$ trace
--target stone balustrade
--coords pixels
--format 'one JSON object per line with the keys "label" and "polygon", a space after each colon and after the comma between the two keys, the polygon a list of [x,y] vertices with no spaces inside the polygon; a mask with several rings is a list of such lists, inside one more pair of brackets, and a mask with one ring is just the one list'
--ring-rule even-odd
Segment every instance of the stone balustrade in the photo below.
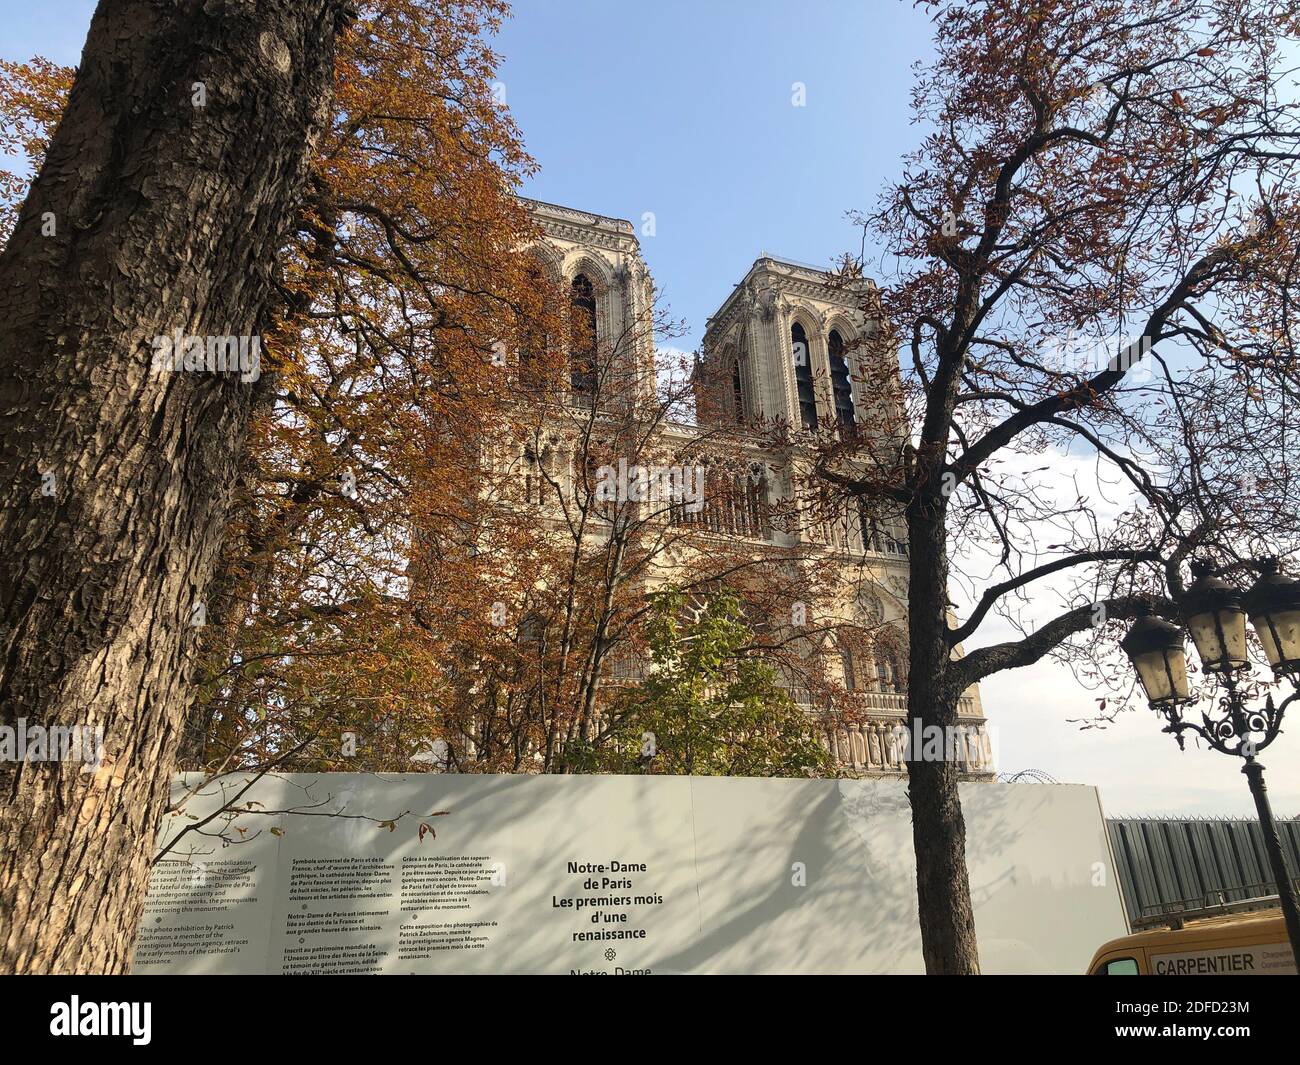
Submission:
{"label": "stone balustrade", "polygon": [[[841,768],[847,771],[866,774],[879,773],[905,773],[904,759],[906,739],[899,732],[908,728],[904,718],[892,716],[858,723],[847,723],[826,729],[820,736],[821,741]],[[953,736],[945,744],[946,757],[956,762],[963,773],[974,775],[989,775],[993,773],[993,762],[989,738],[982,721],[961,721]]]}

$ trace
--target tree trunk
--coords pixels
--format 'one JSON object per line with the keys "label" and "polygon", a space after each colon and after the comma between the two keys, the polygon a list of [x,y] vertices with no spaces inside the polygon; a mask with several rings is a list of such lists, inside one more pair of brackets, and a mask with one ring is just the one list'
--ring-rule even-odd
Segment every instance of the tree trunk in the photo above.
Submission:
{"label": "tree trunk", "polygon": [[186,690],[199,613],[221,541],[234,471],[244,440],[252,385],[229,372],[152,372],[151,340],[159,336],[257,336],[266,323],[273,262],[290,224],[315,141],[328,117],[335,37],[345,16],[342,0],[102,0],[93,20],[69,103],[0,264],[0,404],[4,412],[0,525],[0,722],[7,726],[81,726],[103,730],[105,761],[86,773],[78,762],[0,761],[0,970],[11,972],[117,972],[127,970],[188,698]]}
{"label": "tree trunk", "polygon": [[[916,863],[919,920],[926,973],[979,975],[979,964],[965,855],[965,829],[958,791],[958,765],[944,744],[945,758],[926,761],[914,742],[907,765]],[[957,725],[959,691],[951,691],[946,674],[950,654],[947,641],[947,563],[945,531],[941,508],[920,500],[908,509],[910,560],[908,714],[912,737],[925,736],[924,728],[936,725],[946,738],[948,727]]]}

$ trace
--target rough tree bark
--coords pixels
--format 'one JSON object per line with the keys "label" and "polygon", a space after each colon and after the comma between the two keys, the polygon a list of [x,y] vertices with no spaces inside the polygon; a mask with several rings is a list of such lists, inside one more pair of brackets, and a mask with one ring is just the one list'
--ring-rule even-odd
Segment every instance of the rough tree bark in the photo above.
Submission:
{"label": "rough tree bark", "polygon": [[154,842],[186,708],[195,604],[202,602],[219,548],[230,491],[246,428],[251,386],[228,372],[151,372],[151,339],[162,335],[253,336],[265,325],[273,263],[298,199],[313,144],[328,117],[335,37],[348,14],[341,0],[104,0],[95,13],[70,101],[0,264],[0,405],[4,412],[0,528],[0,723],[102,727],[107,758],[93,773],[74,763],[0,762],[0,970],[11,972],[121,971],[128,968]]}
{"label": "rough tree bark", "polygon": [[[917,880],[918,914],[927,974],[976,975],[980,974],[965,854],[965,825],[958,792],[958,764],[950,758],[922,759],[914,749],[907,764]],[[921,493],[907,509],[909,536],[909,636],[908,719],[921,725],[912,729],[912,737],[923,736],[928,726],[937,726],[945,736],[957,724],[960,689],[954,689],[948,670],[950,654],[947,637],[948,570],[946,531],[941,501]]]}

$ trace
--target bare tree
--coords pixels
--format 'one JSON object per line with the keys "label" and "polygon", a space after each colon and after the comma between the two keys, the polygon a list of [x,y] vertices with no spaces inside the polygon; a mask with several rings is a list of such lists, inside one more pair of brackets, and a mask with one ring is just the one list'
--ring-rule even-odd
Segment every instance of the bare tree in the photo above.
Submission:
{"label": "bare tree", "polygon": [[[1047,655],[1093,656],[1093,680],[1124,686],[1115,670],[1115,637],[1143,603],[1170,617],[1194,551],[1223,572],[1249,570],[1260,555],[1289,555],[1300,543],[1295,480],[1289,465],[1297,387],[1294,328],[1300,207],[1295,180],[1300,128],[1284,58],[1300,27],[1295,3],[1143,0],[1102,5],[1074,0],[982,0],[931,6],[938,54],[916,83],[913,107],[930,132],[863,226],[881,247],[882,307],[902,356],[903,400],[896,429],[907,442],[891,456],[874,447],[824,446],[818,474],[847,494],[902,507],[910,539],[909,715],[927,725],[953,725],[960,691],[998,671],[1028,665]],[[931,973],[978,973],[956,765],[917,758],[909,763],[923,956]],[[1106,519],[1094,493],[1062,496],[1032,470],[1081,453],[1091,457],[1102,483],[1122,487],[1128,501],[1118,519]],[[1018,639],[979,646],[983,623],[1063,579],[1070,584],[1060,614]],[[951,561],[990,551],[1001,574],[957,573]],[[951,620],[950,581],[973,588],[973,608],[963,621]],[[868,265],[862,259],[845,263],[852,276]]]}

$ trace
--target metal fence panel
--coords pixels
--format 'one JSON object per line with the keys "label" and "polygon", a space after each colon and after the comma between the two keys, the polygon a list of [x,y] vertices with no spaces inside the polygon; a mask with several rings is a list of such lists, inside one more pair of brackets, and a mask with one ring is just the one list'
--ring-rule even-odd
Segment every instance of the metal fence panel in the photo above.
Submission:
{"label": "metal fence panel", "polygon": [[[1130,922],[1167,905],[1218,896],[1228,902],[1273,893],[1261,828],[1255,820],[1222,818],[1109,818],[1107,827],[1115,857],[1123,900]],[[1289,873],[1300,876],[1300,818],[1277,822]]]}

